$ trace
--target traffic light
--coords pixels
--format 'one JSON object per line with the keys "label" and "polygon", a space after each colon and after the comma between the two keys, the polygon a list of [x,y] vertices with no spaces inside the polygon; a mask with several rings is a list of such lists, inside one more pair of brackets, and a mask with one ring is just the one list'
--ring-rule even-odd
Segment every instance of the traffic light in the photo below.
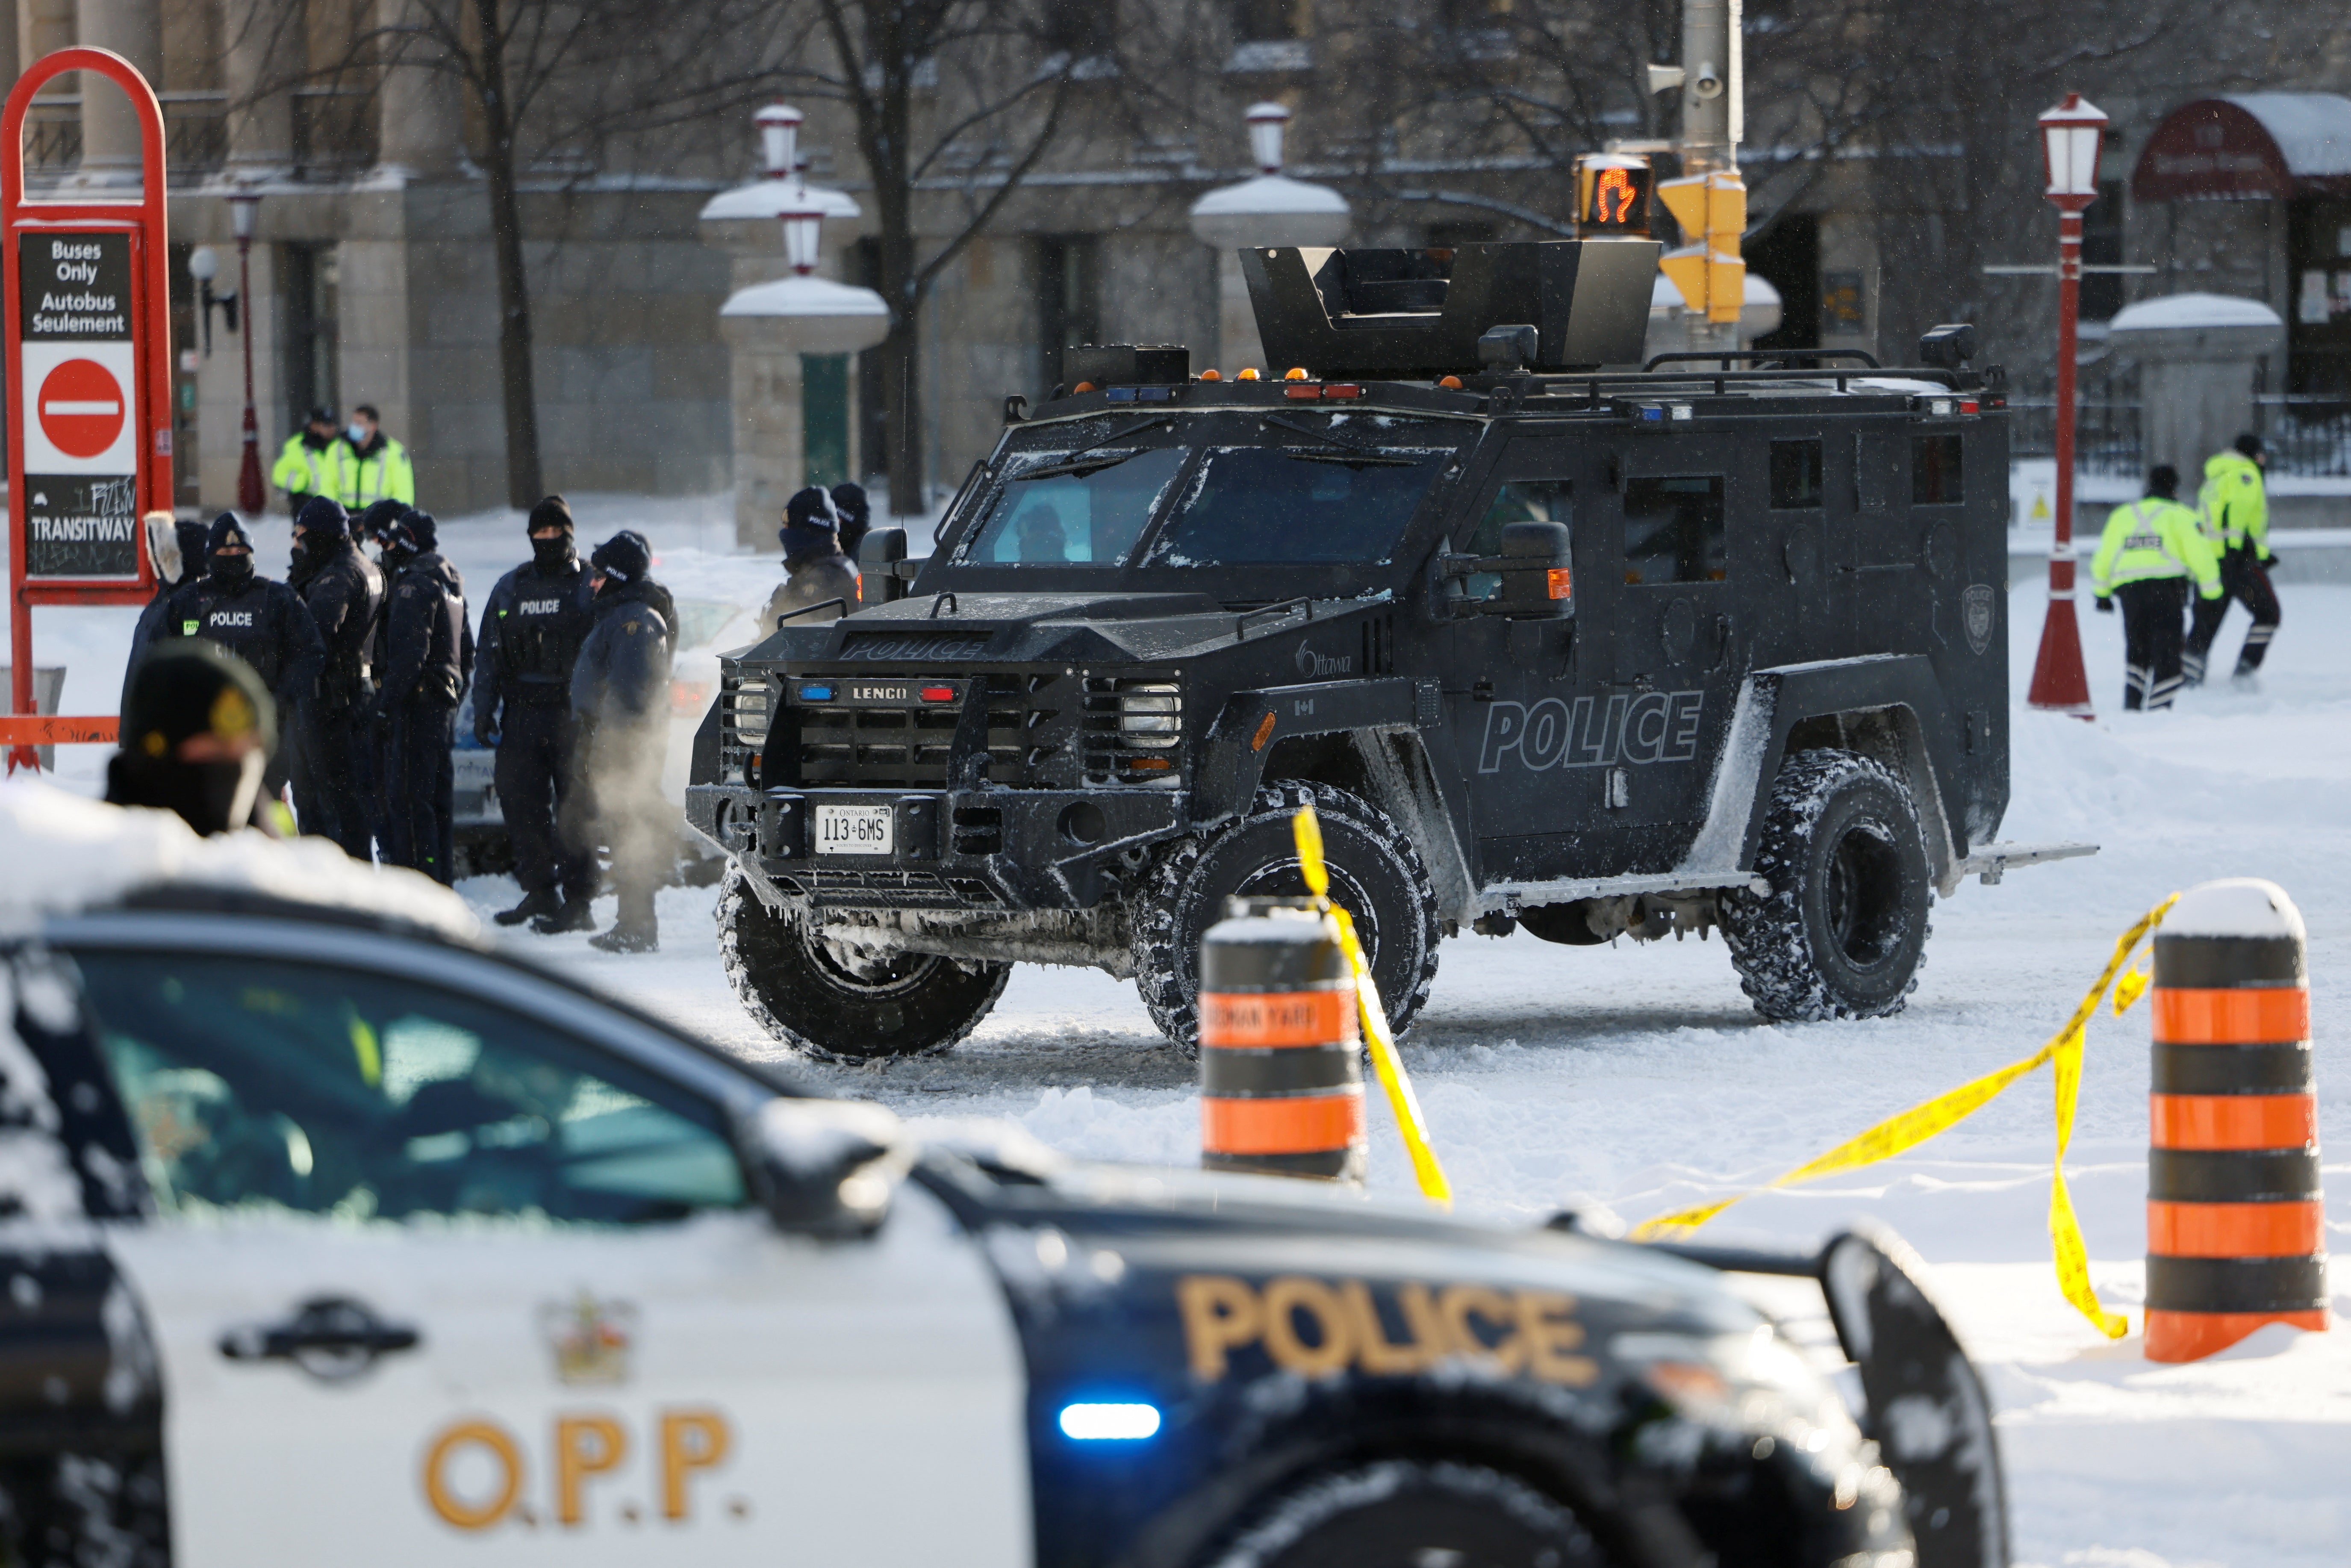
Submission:
{"label": "traffic light", "polygon": [[1646,158],[1630,155],[1603,153],[1584,155],[1578,160],[1578,234],[1583,235],[1646,237],[1650,232],[1649,214],[1653,174]]}
{"label": "traffic light", "polygon": [[1740,251],[1746,216],[1746,190],[1737,171],[1718,171],[1662,182],[1656,192],[1693,243],[1666,254],[1659,267],[1677,287],[1690,309],[1704,312],[1710,322],[1724,323],[1738,321],[1743,303],[1745,266]]}

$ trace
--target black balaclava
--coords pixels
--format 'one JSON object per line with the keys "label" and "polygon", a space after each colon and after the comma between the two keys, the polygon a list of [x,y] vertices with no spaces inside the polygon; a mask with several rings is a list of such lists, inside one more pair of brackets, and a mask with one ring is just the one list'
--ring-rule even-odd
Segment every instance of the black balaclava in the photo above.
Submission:
{"label": "black balaclava", "polygon": [[[250,665],[214,644],[200,640],[163,644],[141,661],[131,683],[120,718],[121,748],[109,762],[106,800],[113,804],[172,810],[202,835],[229,831],[249,822],[275,738],[275,705]],[[177,755],[183,742],[204,733],[229,744],[255,738],[258,745],[243,758],[192,761]]]}
{"label": "black balaclava", "polygon": [[[233,512],[224,512],[214,520],[208,531],[206,544],[207,576],[225,590],[234,592],[250,583],[254,575],[251,536]],[[219,553],[224,548],[241,545],[247,553],[226,557]]]}
{"label": "black balaclava", "polygon": [[386,549],[386,559],[403,565],[435,549],[437,544],[437,522],[430,513],[411,509],[404,512],[392,529]]}
{"label": "black balaclava", "polygon": [[592,566],[618,588],[623,589],[643,581],[650,568],[650,553],[644,538],[632,530],[622,530],[596,549],[590,559]]}
{"label": "black balaclava", "polygon": [[406,503],[394,499],[383,499],[374,503],[351,517],[350,525],[355,541],[364,546],[371,544],[382,549],[392,526],[408,507]]}
{"label": "black balaclava", "polygon": [[2150,497],[2176,500],[2179,483],[2178,470],[2170,465],[2158,465],[2150,471],[2146,494]]}
{"label": "black balaclava", "polygon": [[567,502],[559,495],[548,496],[531,508],[527,522],[527,532],[533,535],[549,527],[560,528],[560,537],[553,539],[530,538],[534,564],[541,574],[552,576],[569,570],[577,560],[574,521]]}
{"label": "black balaclava", "polygon": [[300,507],[294,523],[298,550],[308,565],[316,568],[332,559],[336,546],[349,530],[348,515],[340,504],[326,497],[312,497]]}

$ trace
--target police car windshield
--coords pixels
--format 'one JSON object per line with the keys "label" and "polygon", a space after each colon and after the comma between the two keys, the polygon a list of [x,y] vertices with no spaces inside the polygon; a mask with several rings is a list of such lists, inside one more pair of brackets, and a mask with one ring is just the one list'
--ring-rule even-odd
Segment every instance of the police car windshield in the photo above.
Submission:
{"label": "police car windshield", "polygon": [[972,565],[1123,565],[1188,455],[1180,445],[1145,450],[1102,448],[1071,456],[1048,453],[1018,459],[961,559]]}
{"label": "police car windshield", "polygon": [[1311,445],[1210,448],[1176,514],[1150,548],[1148,565],[1385,563],[1452,448]]}

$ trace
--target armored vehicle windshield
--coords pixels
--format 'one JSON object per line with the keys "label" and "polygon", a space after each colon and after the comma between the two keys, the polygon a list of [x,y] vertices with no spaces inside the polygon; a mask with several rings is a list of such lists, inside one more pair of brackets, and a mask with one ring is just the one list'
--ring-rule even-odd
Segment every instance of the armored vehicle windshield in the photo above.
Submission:
{"label": "armored vehicle windshield", "polygon": [[1459,472],[1458,454],[1479,433],[1475,422],[1359,412],[1307,413],[1267,409],[1175,413],[1141,422],[1082,418],[1013,432],[990,472],[953,516],[941,559],[955,577],[987,575],[987,586],[1037,587],[1047,570],[1120,571],[1135,580],[1168,579],[1205,567],[1364,567],[1392,563],[1421,508]]}

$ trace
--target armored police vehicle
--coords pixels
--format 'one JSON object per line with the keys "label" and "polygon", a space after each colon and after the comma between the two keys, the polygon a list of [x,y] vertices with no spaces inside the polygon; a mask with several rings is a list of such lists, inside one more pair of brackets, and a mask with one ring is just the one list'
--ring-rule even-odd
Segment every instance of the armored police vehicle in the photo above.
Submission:
{"label": "armored police vehicle", "polygon": [[1624,365],[1638,357],[1657,247],[1646,240],[1586,240],[1423,252],[1270,249],[1243,256],[1274,380],[1195,377],[1182,348],[1072,350],[1078,381],[1031,410],[1008,398],[1003,436],[955,497],[927,561],[907,564],[889,534],[869,542],[868,580],[910,591],[829,624],[784,625],[722,666],[722,695],[698,734],[687,816],[733,856],[721,939],[745,1006],[777,1036],[835,1058],[919,1052],[956,1041],[990,1009],[1014,961],[1089,965],[1134,978],[1155,1022],[1178,1043],[1194,1040],[1196,944],[1231,896],[1299,892],[1289,818],[1310,801],[1321,813],[1336,896],[1356,915],[1385,1004],[1401,1028],[1427,998],[1442,936],[1514,929],[1571,946],[1719,928],[1754,1006],[1774,1019],[1878,1016],[1900,1009],[1923,953],[1931,893],[2085,846],[2006,847],[1994,839],[2008,800],[2005,377],[1971,369],[1972,329],[1938,329],[1920,345],[1927,367],[1884,373],[1858,354]]}
{"label": "armored police vehicle", "polygon": [[[1283,1179],[1065,1165],[1029,1142],[977,1130],[921,1146],[880,1106],[833,1102],[488,948],[453,894],[291,846],[157,833],[152,816],[19,789],[0,799],[0,848],[32,870],[0,900],[0,1563],[32,1565],[692,1568],[802,1561],[879,1568],[2001,1568],[2005,1511],[1983,1389],[1893,1241],[1847,1234],[1816,1257],[1675,1256],[1562,1228],[1478,1224]],[[1720,1267],[1812,1274],[1859,1370],[1860,1425],[1813,1362],[1728,1288]]]}

